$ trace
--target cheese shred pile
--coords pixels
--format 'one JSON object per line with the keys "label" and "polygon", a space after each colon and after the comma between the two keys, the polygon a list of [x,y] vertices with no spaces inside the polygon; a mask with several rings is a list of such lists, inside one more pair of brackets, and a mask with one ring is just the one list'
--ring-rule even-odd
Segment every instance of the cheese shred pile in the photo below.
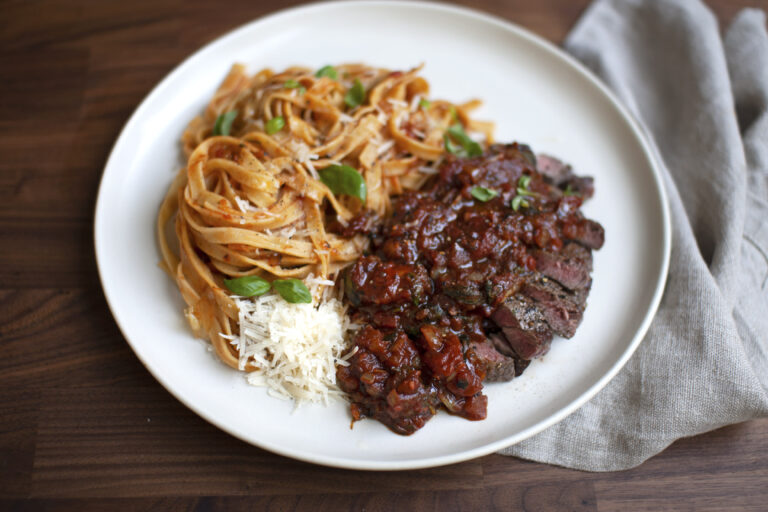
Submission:
{"label": "cheese shred pile", "polygon": [[[345,360],[353,354],[342,354],[347,348],[345,341],[348,331],[356,327],[349,322],[345,306],[336,298],[328,298],[312,303],[288,303],[275,293],[267,294],[249,299],[233,297],[239,310],[240,335],[226,336],[238,352],[239,369],[248,371],[247,380],[250,385],[267,387],[270,395],[286,400],[293,399],[297,406],[304,402],[327,404],[331,398],[342,397],[343,393],[336,387],[336,366],[349,364]],[[317,290],[317,285],[330,284],[310,277],[311,289]]]}

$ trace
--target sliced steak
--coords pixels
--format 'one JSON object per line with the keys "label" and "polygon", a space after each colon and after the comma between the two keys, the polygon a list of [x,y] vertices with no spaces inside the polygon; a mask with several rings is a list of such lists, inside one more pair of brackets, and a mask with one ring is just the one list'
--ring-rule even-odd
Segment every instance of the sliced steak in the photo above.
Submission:
{"label": "sliced steak", "polygon": [[574,225],[572,229],[563,232],[568,239],[579,243],[588,248],[597,250],[601,248],[604,242],[604,228],[598,223],[586,218]]}
{"label": "sliced steak", "polygon": [[[530,359],[544,354],[548,351],[553,335],[546,321],[543,313],[535,301],[523,295],[518,294],[509,299],[495,310],[492,316],[493,321],[501,328],[506,342],[511,350],[519,357],[523,359]],[[498,343],[501,339],[497,339],[493,342]]]}
{"label": "sliced steak", "polygon": [[[474,342],[470,344],[470,348],[474,349],[476,357],[480,360],[484,368],[486,375],[485,381],[497,382],[510,381],[518,374],[517,369],[516,360],[512,357],[502,354],[495,348],[495,344],[489,340],[483,343]],[[490,335],[492,336],[502,337],[499,335]]]}
{"label": "sliced steak", "polygon": [[567,338],[572,337],[581,321],[586,304],[586,299],[592,282],[572,292],[564,288],[555,281],[544,276],[529,280],[522,286],[521,294],[534,301],[546,322],[554,333]]}
{"label": "sliced steak", "polygon": [[566,191],[570,190],[572,194],[578,195],[585,199],[591,198],[594,194],[594,181],[592,177],[582,177],[573,175],[560,186],[562,190]]}
{"label": "sliced steak", "polygon": [[576,243],[568,243],[560,251],[554,252],[538,250],[533,253],[536,260],[536,269],[542,274],[557,281],[564,287],[572,290],[584,287],[590,282],[590,273],[592,269],[592,256],[591,251]]}
{"label": "sliced steak", "polygon": [[548,181],[556,186],[559,186],[567,181],[573,174],[570,166],[555,158],[544,154],[538,154],[536,160],[538,172],[544,176]]}
{"label": "sliced steak", "polygon": [[557,159],[547,155],[537,155],[537,171],[544,176],[545,180],[554,185],[563,191],[569,190],[573,194],[578,195],[586,199],[592,197],[594,193],[594,181],[592,177],[582,177],[574,174],[571,166],[564,163]]}

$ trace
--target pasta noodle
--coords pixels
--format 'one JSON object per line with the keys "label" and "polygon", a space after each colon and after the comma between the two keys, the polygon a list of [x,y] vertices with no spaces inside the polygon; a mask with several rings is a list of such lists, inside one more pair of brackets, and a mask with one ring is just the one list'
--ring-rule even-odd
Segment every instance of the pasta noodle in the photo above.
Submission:
{"label": "pasta noodle", "polygon": [[[238,331],[238,309],[222,279],[255,275],[266,279],[305,278],[311,274],[325,280],[335,278],[339,270],[355,261],[367,247],[366,235],[343,236],[328,227],[333,223],[344,226],[365,213],[374,219],[384,217],[390,209],[390,196],[420,187],[433,174],[444,153],[445,130],[457,122],[470,131],[482,132],[490,144],[492,125],[471,120],[468,113],[478,102],[455,105],[445,101],[425,101],[430,89],[426,80],[419,76],[420,67],[402,73],[354,64],[319,70],[293,67],[277,74],[266,68],[249,77],[242,65],[234,65],[202,114],[190,122],[181,140],[188,162],[173,181],[158,214],[157,231],[163,267],[175,280],[187,305],[186,316],[196,335],[210,340],[217,355],[229,366],[238,368],[238,354],[229,341]],[[333,193],[317,173],[333,165],[349,165],[362,176],[367,192],[364,201],[357,197]],[[166,226],[173,220],[178,244],[178,254],[166,234]]]}

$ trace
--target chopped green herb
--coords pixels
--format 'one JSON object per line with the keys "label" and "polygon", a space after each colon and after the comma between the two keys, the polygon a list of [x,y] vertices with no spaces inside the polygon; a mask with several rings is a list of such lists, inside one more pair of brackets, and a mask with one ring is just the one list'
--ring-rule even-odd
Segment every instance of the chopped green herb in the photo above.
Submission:
{"label": "chopped green herb", "polygon": [[564,196],[571,196],[576,195],[575,191],[573,189],[571,183],[567,184],[566,188],[563,193]]}
{"label": "chopped green herb", "polygon": [[312,297],[306,285],[300,279],[286,279],[284,280],[275,280],[272,282],[272,286],[283,299],[290,303],[312,303]]}
{"label": "chopped green herb", "polygon": [[[456,123],[449,127],[444,135],[444,141],[446,150],[451,153],[455,154],[460,157],[471,157],[480,156],[483,151],[481,146],[467,135],[460,123]],[[454,146],[449,139],[452,139],[461,145],[460,147]]]}
{"label": "chopped green herb", "polygon": [[471,195],[476,199],[482,202],[486,202],[497,196],[498,192],[496,190],[485,188],[486,187],[475,186],[470,190]]}
{"label": "chopped green herb", "polygon": [[297,81],[292,79],[289,79],[284,83],[284,87],[290,89],[297,89],[299,95],[303,95],[306,91],[306,88]]}
{"label": "chopped green herb", "polygon": [[459,121],[458,114],[456,109],[455,106],[451,105],[450,108],[450,113],[454,121]]}
{"label": "chopped green herb", "polygon": [[221,135],[225,136],[229,135],[231,128],[233,122],[237,116],[238,112],[233,110],[224,113],[218,116],[215,122],[213,131],[213,135],[216,136]]}
{"label": "chopped green herb", "polygon": [[525,196],[519,195],[517,195],[512,199],[511,206],[513,210],[518,211],[520,208],[520,206],[526,207],[526,209],[529,205],[528,201],[526,200]]}
{"label": "chopped green herb", "polygon": [[278,116],[271,119],[266,123],[265,128],[266,132],[271,135],[276,133],[283,129],[285,125],[285,121],[282,116]]}
{"label": "chopped green herb", "polygon": [[518,181],[516,191],[516,196],[512,199],[511,206],[515,211],[519,210],[520,206],[529,207],[529,200],[534,197],[539,197],[539,194],[531,191],[529,189],[531,178],[529,175],[522,175]]}
{"label": "chopped green herb", "polygon": [[419,107],[425,110],[429,109],[431,105],[431,103],[429,100],[425,99],[421,99],[419,102]]}
{"label": "chopped green herb", "polygon": [[365,99],[365,89],[363,85],[359,79],[355,79],[353,86],[349,89],[345,95],[344,100],[346,105],[351,108],[355,108],[363,103]]}
{"label": "chopped green herb", "polygon": [[331,165],[319,171],[319,176],[322,182],[336,195],[344,194],[358,198],[364,202],[367,196],[367,187],[364,179],[356,169],[346,165]]}
{"label": "chopped green herb", "polygon": [[306,91],[306,88],[297,81],[293,79],[289,79],[284,83],[284,87],[288,89],[297,89],[299,95],[303,95]]}
{"label": "chopped green herb", "polygon": [[225,286],[234,294],[244,297],[250,297],[265,294],[270,288],[270,283],[261,277],[255,276],[244,276],[237,278],[224,280]]}
{"label": "chopped green herb", "polygon": [[334,67],[330,65],[326,65],[321,68],[316,72],[315,76],[318,78],[326,77],[336,81],[337,77],[337,72]]}

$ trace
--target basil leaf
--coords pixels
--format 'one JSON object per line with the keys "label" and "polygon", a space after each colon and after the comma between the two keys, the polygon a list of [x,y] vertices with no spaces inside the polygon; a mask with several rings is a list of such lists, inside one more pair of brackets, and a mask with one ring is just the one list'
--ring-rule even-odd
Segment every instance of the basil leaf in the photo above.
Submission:
{"label": "basil leaf", "polygon": [[284,280],[275,280],[271,283],[274,288],[283,299],[290,303],[312,303],[312,297],[306,285],[300,279],[286,279]]}
{"label": "basil leaf", "polygon": [[344,100],[346,105],[351,108],[355,108],[363,103],[365,99],[365,90],[363,85],[359,79],[355,79],[353,86],[349,89],[345,95]]}
{"label": "basil leaf", "polygon": [[446,150],[461,157],[473,157],[482,155],[483,151],[481,146],[467,135],[460,123],[455,123],[447,129],[444,139],[447,143],[448,139],[448,136],[460,144],[462,149],[459,150],[446,143]]}
{"label": "basil leaf", "polygon": [[497,196],[498,192],[496,190],[485,188],[486,187],[475,186],[470,190],[471,195],[476,199],[482,202],[486,202]]}
{"label": "basil leaf", "polygon": [[270,283],[261,277],[255,276],[244,276],[233,279],[225,279],[224,282],[225,286],[232,292],[237,295],[245,297],[250,297],[263,294],[270,290]]}
{"label": "basil leaf", "polygon": [[419,107],[420,107],[425,110],[429,109],[430,105],[431,107],[431,103],[429,100],[425,99],[421,99],[419,102]]}
{"label": "basil leaf", "polygon": [[333,80],[337,80],[337,73],[334,67],[330,65],[326,65],[318,70],[315,75],[318,78],[327,77]]}
{"label": "basil leaf", "polygon": [[529,188],[531,177],[527,175],[523,175],[519,178],[518,183],[518,188],[520,188],[526,190]]}
{"label": "basil leaf", "polygon": [[299,95],[303,95],[306,91],[306,88],[299,82],[293,79],[289,79],[284,83],[284,87],[288,89],[297,89]]}
{"label": "basil leaf", "polygon": [[449,153],[458,155],[459,156],[465,156],[463,148],[454,146],[450,139],[449,134],[445,133],[443,138],[444,140],[444,144],[445,148]]}
{"label": "basil leaf", "polygon": [[336,195],[343,194],[359,198],[363,203],[367,196],[367,187],[364,179],[356,169],[346,165],[331,165],[319,171],[318,173],[321,180]]}
{"label": "basil leaf", "polygon": [[224,113],[218,116],[215,122],[213,130],[213,135],[216,136],[222,135],[226,136],[229,135],[231,128],[233,122],[237,116],[238,112],[233,110]]}
{"label": "basil leaf", "polygon": [[285,121],[282,116],[278,116],[271,119],[267,122],[265,127],[266,133],[271,135],[276,133],[283,129],[285,125]]}

